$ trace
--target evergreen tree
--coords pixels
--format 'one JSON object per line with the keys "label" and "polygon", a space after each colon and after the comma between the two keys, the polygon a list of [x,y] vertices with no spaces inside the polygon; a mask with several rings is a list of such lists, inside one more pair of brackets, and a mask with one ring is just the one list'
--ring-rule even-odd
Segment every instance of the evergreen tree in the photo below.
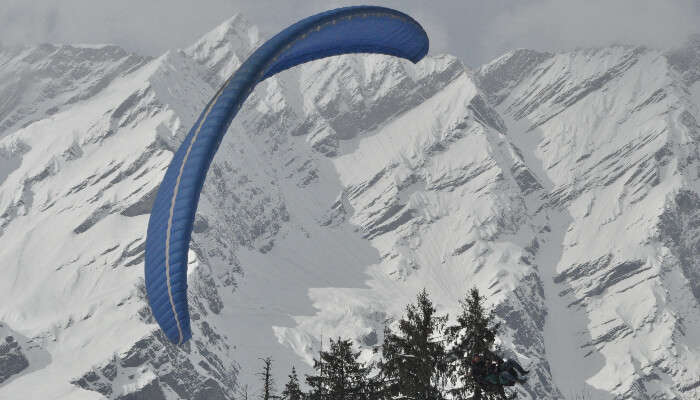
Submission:
{"label": "evergreen tree", "polygon": [[263,387],[260,396],[260,400],[268,400],[279,399],[274,393],[274,382],[273,378],[271,374],[271,367],[272,359],[268,357],[264,359],[260,359],[264,362],[263,371],[257,374],[262,379]]}
{"label": "evergreen tree", "polygon": [[314,360],[314,369],[319,373],[316,375],[306,375],[306,381],[310,388],[310,389],[307,395],[307,400],[322,400],[326,399],[324,389],[324,382],[325,376],[323,370],[322,364],[315,359]]}
{"label": "evergreen tree", "polygon": [[319,360],[314,359],[314,368],[319,374],[306,377],[307,382],[312,389],[309,395],[309,399],[330,400],[357,400],[366,399],[368,395],[367,391],[370,369],[358,361],[360,352],[353,352],[351,341],[338,338],[335,342],[331,338],[329,351],[321,351]]}
{"label": "evergreen tree", "polygon": [[297,374],[294,367],[292,367],[291,373],[289,376],[289,380],[286,385],[281,395],[283,400],[303,400],[303,393],[300,388],[298,379]]}
{"label": "evergreen tree", "polygon": [[452,344],[448,358],[454,361],[449,366],[449,370],[455,389],[451,390],[457,399],[489,400],[503,398],[502,387],[498,387],[496,392],[483,390],[482,386],[477,383],[469,372],[471,360],[474,355],[480,355],[486,360],[494,360],[498,358],[494,344],[499,326],[494,320],[493,310],[487,314],[484,308],[484,298],[479,292],[477,288],[472,288],[464,300],[459,301],[463,309],[457,319],[457,325],[449,327],[446,331],[448,338]]}
{"label": "evergreen tree", "polygon": [[409,304],[406,308],[406,316],[399,321],[398,327],[399,333],[393,333],[389,328],[385,328],[382,350],[383,358],[379,365],[382,377],[386,383],[385,392],[389,398],[404,398],[418,400],[439,400],[444,398],[441,391],[445,377],[445,350],[443,340],[439,337],[442,333],[447,317],[436,315],[436,310],[429,298],[428,292],[424,289],[418,294],[416,304]]}
{"label": "evergreen tree", "polygon": [[385,383],[382,378],[381,374],[369,378],[365,387],[365,392],[363,397],[360,398],[363,400],[389,400],[388,393],[385,388]]}

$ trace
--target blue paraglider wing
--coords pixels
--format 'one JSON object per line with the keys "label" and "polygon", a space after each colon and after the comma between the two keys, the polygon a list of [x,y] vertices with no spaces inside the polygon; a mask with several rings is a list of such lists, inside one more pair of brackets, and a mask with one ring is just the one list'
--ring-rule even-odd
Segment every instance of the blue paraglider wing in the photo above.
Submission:
{"label": "blue paraglider wing", "polygon": [[357,6],[337,9],[318,14],[300,21],[287,28],[259,47],[221,87],[205,108],[172,159],[158,192],[148,224],[145,261],[145,281],[149,304],[156,320],[172,343],[182,344],[191,337],[190,321],[187,300],[187,260],[192,227],[200,194],[209,166],[232,120],[257,83],[279,72],[305,62],[335,55],[354,53],[377,53],[391,55],[417,62],[428,53],[428,38],[422,27],[409,16],[391,9],[372,6]]}

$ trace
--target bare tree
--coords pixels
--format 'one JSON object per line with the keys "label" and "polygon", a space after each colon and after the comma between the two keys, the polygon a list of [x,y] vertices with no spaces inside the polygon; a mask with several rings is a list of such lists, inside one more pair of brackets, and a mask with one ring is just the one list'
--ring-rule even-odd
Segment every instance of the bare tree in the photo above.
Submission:
{"label": "bare tree", "polygon": [[240,400],[248,400],[248,386],[247,384],[238,388],[237,393],[240,397]]}
{"label": "bare tree", "polygon": [[274,384],[274,380],[271,374],[271,366],[272,360],[270,356],[266,358],[259,358],[264,362],[263,370],[257,374],[262,380],[263,386],[260,396],[260,400],[271,400],[280,398],[275,394]]}

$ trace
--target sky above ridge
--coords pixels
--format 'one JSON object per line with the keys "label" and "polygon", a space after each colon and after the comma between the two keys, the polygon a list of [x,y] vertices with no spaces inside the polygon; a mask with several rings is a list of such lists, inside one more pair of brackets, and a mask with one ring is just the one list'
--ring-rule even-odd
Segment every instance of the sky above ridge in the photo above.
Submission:
{"label": "sky above ridge", "polygon": [[406,12],[423,24],[431,38],[431,54],[448,53],[458,56],[469,66],[476,67],[510,50],[518,48],[553,51],[618,44],[632,44],[665,49],[681,45],[692,34],[700,32],[700,1],[694,0],[441,0],[432,3],[424,0],[358,1],[314,0],[73,0],[0,0],[0,43],[8,45],[48,42],[57,43],[114,43],[134,52],[156,56],[169,49],[185,47],[235,13],[240,12],[252,23],[259,27],[264,37],[268,37],[301,18],[328,9],[347,5],[368,4],[387,6]]}

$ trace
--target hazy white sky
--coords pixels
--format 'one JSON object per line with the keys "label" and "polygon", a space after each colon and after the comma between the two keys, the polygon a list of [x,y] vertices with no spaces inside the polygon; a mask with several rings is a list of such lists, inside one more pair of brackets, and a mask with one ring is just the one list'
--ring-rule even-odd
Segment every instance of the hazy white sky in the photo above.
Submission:
{"label": "hazy white sky", "polygon": [[267,37],[301,18],[326,9],[353,4],[374,4],[392,7],[412,15],[425,26],[431,40],[431,53],[449,52],[460,57],[470,66],[477,66],[509,50],[522,47],[540,50],[555,50],[605,45],[615,43],[639,44],[660,48],[668,48],[682,44],[689,34],[700,31],[700,0],[399,0],[375,1],[293,0],[0,0],[0,43],[10,44],[45,42],[68,43],[114,43],[143,54],[157,55],[168,49],[186,46],[236,12],[243,12]]}

